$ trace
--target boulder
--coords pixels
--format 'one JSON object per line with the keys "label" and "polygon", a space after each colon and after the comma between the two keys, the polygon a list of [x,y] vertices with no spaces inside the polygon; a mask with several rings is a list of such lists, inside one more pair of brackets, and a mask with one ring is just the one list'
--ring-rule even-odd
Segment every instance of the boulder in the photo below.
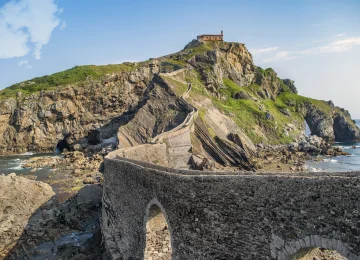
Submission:
{"label": "boulder", "polygon": [[272,116],[271,114],[267,109],[265,116],[266,119],[269,120],[274,120],[273,114]]}
{"label": "boulder", "polygon": [[282,80],[285,85],[289,87],[290,91],[294,93],[295,94],[297,94],[298,93],[297,88],[296,88],[293,80],[289,79],[284,79]]}
{"label": "boulder", "polygon": [[287,108],[282,108],[278,110],[283,114],[287,116],[291,116],[291,113],[289,109]]}
{"label": "boulder", "polygon": [[23,232],[24,232],[24,228],[27,224],[29,219],[35,211],[39,210],[43,204],[47,202],[51,197],[55,195],[51,187],[47,184],[40,182],[27,179],[27,178],[17,176],[13,173],[6,176],[4,175],[0,175],[0,251],[0,259],[3,259],[7,254],[15,245]]}
{"label": "boulder", "polygon": [[241,91],[233,95],[233,98],[238,99],[252,100],[251,94],[250,96],[248,93],[247,93],[243,91]]}

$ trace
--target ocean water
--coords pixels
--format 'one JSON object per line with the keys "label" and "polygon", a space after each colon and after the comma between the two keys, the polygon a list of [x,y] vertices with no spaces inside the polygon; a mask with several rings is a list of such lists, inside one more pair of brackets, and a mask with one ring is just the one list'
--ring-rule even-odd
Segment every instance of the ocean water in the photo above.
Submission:
{"label": "ocean water", "polygon": [[27,152],[27,153],[17,155],[5,156],[0,156],[0,174],[4,174],[7,175],[11,173],[15,173],[18,175],[33,175],[37,176],[37,180],[42,180],[48,177],[51,171],[52,170],[48,167],[38,169],[36,172],[32,173],[31,172],[32,169],[28,168],[23,168],[23,166],[26,162],[26,160],[27,160],[34,157],[58,157],[62,155],[60,155],[52,153],[50,154],[42,154],[44,153],[35,154],[31,152]]}
{"label": "ocean water", "polygon": [[[312,171],[319,172],[323,171],[330,172],[353,171],[360,171],[360,142],[345,142],[341,143],[339,142],[334,144],[334,146],[338,146],[342,148],[346,152],[352,154],[348,156],[343,156],[331,157],[325,158],[318,162],[314,161],[308,161],[306,164],[309,170]],[[360,119],[355,120],[358,127],[360,127]],[[356,146],[356,149],[351,148]]]}

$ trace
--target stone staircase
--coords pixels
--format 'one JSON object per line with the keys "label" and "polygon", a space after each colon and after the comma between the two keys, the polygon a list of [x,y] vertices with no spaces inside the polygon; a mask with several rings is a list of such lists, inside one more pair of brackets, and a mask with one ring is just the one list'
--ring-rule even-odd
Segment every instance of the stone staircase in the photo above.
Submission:
{"label": "stone staircase", "polygon": [[192,146],[191,141],[191,133],[194,120],[198,113],[197,109],[191,105],[185,100],[189,95],[192,86],[190,83],[186,92],[179,97],[179,101],[183,103],[183,105],[187,107],[188,115],[182,123],[169,131],[160,134],[152,139],[149,143],[141,145],[119,149],[111,153],[107,156],[108,158],[123,157],[166,166],[177,169],[189,169],[190,165],[190,159],[192,155],[191,150]]}

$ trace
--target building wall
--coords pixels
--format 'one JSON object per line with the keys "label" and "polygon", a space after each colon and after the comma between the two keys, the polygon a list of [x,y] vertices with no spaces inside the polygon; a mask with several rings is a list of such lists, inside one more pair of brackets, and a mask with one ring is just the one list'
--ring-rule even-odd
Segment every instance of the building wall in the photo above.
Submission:
{"label": "building wall", "polygon": [[223,36],[200,36],[199,35],[198,40],[203,41],[223,41]]}
{"label": "building wall", "polygon": [[360,212],[360,173],[335,173],[276,174],[258,175],[251,173],[221,173],[178,170],[122,159],[105,159],[105,176],[102,219],[104,243],[109,256],[113,259],[143,259],[146,233],[146,212],[153,200],[159,204],[169,224],[172,246],[172,259],[290,259],[290,256],[302,248],[313,247],[323,247],[336,250],[349,259],[360,259],[360,226],[359,222]]}

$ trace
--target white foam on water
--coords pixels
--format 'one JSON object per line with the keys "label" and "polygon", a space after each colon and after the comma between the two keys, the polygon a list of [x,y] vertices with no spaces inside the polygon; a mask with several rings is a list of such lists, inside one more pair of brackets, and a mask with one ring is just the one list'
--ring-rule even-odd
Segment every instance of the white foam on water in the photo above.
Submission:
{"label": "white foam on water", "polygon": [[310,167],[309,170],[311,172],[323,172],[324,170],[320,168]]}
{"label": "white foam on water", "polygon": [[332,159],[323,159],[324,162],[327,162],[338,163],[338,160]]}
{"label": "white foam on water", "polygon": [[34,153],[32,152],[28,152],[24,153],[19,155],[31,156],[29,155],[34,155]]}
{"label": "white foam on water", "polygon": [[18,165],[20,166],[17,166],[9,168],[11,170],[22,170],[23,169],[22,165]]}
{"label": "white foam on water", "polygon": [[27,162],[24,160],[22,160],[18,158],[16,159],[10,160],[8,163],[9,166],[15,165],[13,167],[9,167],[8,169],[13,170],[21,170],[23,169],[23,165]]}

